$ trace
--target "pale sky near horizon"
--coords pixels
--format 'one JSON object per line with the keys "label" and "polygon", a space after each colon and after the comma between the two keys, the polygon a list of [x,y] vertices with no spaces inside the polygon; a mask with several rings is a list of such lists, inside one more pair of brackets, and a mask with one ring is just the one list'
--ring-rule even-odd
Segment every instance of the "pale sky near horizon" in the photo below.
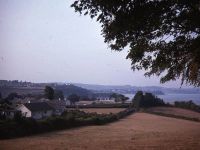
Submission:
{"label": "pale sky near horizon", "polygon": [[0,79],[29,81],[34,82],[70,82],[96,84],[117,85],[151,86],[180,87],[180,82],[170,82],[166,84],[160,84],[158,77],[145,78],[142,71],[138,72],[138,71],[133,72],[131,69],[131,61],[126,59],[127,51],[117,52],[110,50],[101,35],[101,29],[100,24],[88,17],[81,16],[69,7],[73,0],[0,0]]}

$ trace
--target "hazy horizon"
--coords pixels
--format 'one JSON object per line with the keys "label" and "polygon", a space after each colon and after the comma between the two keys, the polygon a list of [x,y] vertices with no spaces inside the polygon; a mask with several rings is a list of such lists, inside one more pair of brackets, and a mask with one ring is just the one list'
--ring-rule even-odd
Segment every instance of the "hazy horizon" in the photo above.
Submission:
{"label": "hazy horizon", "polygon": [[169,82],[161,85],[158,77],[144,78],[144,71],[137,71],[133,72],[131,69],[131,61],[126,59],[127,50],[120,52],[110,51],[101,34],[101,27],[95,20],[85,16],[81,16],[73,11],[70,5],[73,1],[62,0],[58,1],[54,0],[49,1],[47,0],[23,0],[19,1],[15,0],[0,0],[0,33],[0,69],[1,67],[0,79],[13,80],[18,80],[34,82],[64,82],[109,85],[122,85],[145,86],[152,86],[173,87],[180,88],[181,84],[180,80],[173,82]]}

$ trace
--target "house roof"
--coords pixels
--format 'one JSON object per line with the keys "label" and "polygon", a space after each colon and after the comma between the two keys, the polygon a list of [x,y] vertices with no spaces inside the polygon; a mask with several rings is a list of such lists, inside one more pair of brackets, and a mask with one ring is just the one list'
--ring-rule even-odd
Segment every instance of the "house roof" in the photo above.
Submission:
{"label": "house roof", "polygon": [[61,110],[65,109],[65,101],[61,100],[53,100],[46,102],[52,107],[57,110]]}
{"label": "house roof", "polygon": [[45,102],[39,102],[35,103],[27,103],[23,105],[29,109],[29,110],[33,112],[40,111],[54,110],[54,108],[53,108],[48,104]]}

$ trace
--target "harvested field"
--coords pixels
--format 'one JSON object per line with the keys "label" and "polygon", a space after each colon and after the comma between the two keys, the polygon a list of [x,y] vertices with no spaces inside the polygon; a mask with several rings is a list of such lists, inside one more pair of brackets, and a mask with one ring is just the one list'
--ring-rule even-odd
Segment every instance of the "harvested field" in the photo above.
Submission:
{"label": "harvested field", "polygon": [[200,113],[185,109],[178,108],[168,107],[152,107],[154,108],[149,108],[148,111],[155,112],[160,112],[164,114],[170,114],[174,115],[187,117],[190,118],[195,118],[200,119]]}
{"label": "harvested field", "polygon": [[124,110],[126,108],[88,108],[86,109],[80,109],[81,111],[90,112],[88,113],[95,112],[100,114],[105,113],[105,114],[112,113],[117,113]]}
{"label": "harvested field", "polygon": [[175,149],[186,150],[199,150],[200,144],[200,123],[184,120],[166,117],[143,113],[136,113],[126,118],[114,123],[109,124],[102,126],[91,126],[78,128],[69,130],[65,130],[57,132],[53,132],[34,136],[21,138],[17,139],[5,140],[0,141],[0,149],[3,150],[48,150],[89,150],[134,150],[136,149],[141,150],[145,149],[147,150],[151,149],[164,150],[168,149],[170,150]]}

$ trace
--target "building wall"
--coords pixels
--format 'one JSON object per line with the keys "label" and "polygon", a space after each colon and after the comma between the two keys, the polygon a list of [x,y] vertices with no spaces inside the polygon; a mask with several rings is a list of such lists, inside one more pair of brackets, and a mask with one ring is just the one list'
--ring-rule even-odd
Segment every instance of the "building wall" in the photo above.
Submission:
{"label": "building wall", "polygon": [[16,109],[20,111],[21,111],[22,115],[26,117],[32,117],[31,111],[24,106],[25,105],[21,105]]}
{"label": "building wall", "polygon": [[50,110],[46,111],[42,111],[32,112],[32,118],[36,119],[40,119],[48,117],[52,115],[53,114],[53,110]]}
{"label": "building wall", "polygon": [[65,101],[65,102],[67,106],[71,105],[71,102],[68,100]]}
{"label": "building wall", "polygon": [[40,119],[45,118],[51,116],[52,116],[53,112],[53,110],[43,111],[32,112],[23,105],[21,105],[16,109],[20,111],[21,111],[22,115],[26,117],[31,117],[35,119]]}

